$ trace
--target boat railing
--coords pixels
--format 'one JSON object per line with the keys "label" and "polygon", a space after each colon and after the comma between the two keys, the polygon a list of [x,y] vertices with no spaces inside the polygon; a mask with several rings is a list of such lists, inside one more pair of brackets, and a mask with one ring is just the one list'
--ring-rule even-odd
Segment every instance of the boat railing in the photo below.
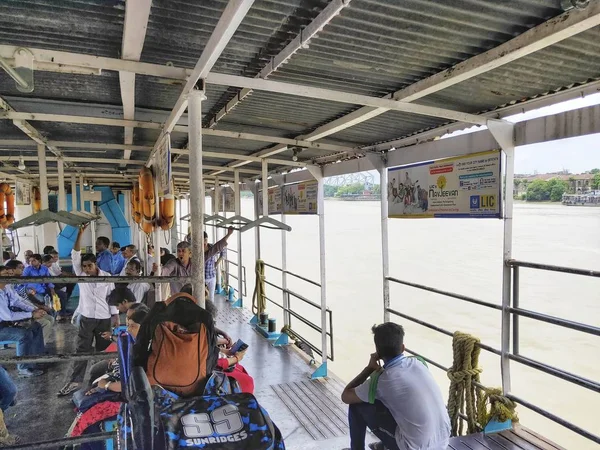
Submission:
{"label": "boat railing", "polygon": [[[320,312],[321,310],[321,305],[292,290],[288,289],[287,286],[279,286],[265,279],[266,284],[282,292],[283,304],[278,303],[267,296],[267,300],[282,310],[284,314],[284,324],[290,328],[294,334],[300,338],[316,353],[322,356],[323,352],[319,346],[306,337],[299,333],[297,328],[292,328],[292,318],[296,319],[321,335],[325,334],[329,343],[329,348],[327,352],[327,356],[329,360],[334,361],[334,344],[333,321],[333,314],[330,308],[325,309],[328,320],[328,329],[323,330],[321,326],[307,318],[296,309],[293,308],[292,299],[296,299]],[[321,287],[320,283],[288,270],[269,264],[265,262],[265,266],[280,272],[282,276],[282,281],[284,275],[288,275],[316,287]]]}
{"label": "boat railing", "polygon": [[[509,260],[505,263],[512,269],[512,286],[511,305],[507,308],[512,320],[512,353],[510,346],[510,340],[502,340],[508,343],[508,348],[498,349],[483,343],[477,344],[480,348],[499,356],[524,365],[533,369],[564,380],[600,394],[600,383],[522,355],[519,348],[520,336],[519,317],[523,317],[566,328],[583,333],[600,336],[600,328],[587,324],[568,320],[535,311],[524,309],[519,306],[520,280],[520,268],[549,271],[589,277],[600,278],[600,271],[573,268],[513,260]],[[510,392],[504,392],[505,396],[517,403],[541,415],[595,443],[600,443],[600,436],[582,428]],[[426,291],[480,306],[501,311],[503,306],[464,295],[398,279],[388,275],[385,279],[390,282]],[[385,307],[386,313],[399,317],[451,337],[453,332],[396,310],[390,307]],[[411,354],[422,357],[425,361],[437,368],[447,372],[448,368],[428,357],[410,348],[405,350]]]}
{"label": "boat railing", "polygon": [[[228,278],[232,278],[239,282],[238,276],[233,273],[236,272],[231,270],[231,265],[238,268],[239,264],[237,262],[225,259],[226,267],[227,284],[233,288],[236,293],[240,296],[238,289],[231,283],[230,284]],[[247,285],[246,266],[242,265],[242,287],[243,293],[240,295],[245,298],[247,297]],[[228,252],[232,251],[238,253],[234,250],[228,248]]]}

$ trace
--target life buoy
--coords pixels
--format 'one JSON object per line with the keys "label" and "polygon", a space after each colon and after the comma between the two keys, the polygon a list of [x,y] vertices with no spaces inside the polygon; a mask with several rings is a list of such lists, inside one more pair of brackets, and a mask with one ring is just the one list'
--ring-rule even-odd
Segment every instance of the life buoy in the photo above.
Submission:
{"label": "life buoy", "polygon": [[132,215],[134,220],[137,224],[141,224],[142,218],[141,210],[140,193],[140,189],[139,184],[140,183],[136,182],[133,187],[131,198]]}
{"label": "life buoy", "polygon": [[148,168],[145,167],[141,169],[139,177],[140,194],[142,221],[142,229],[146,234],[150,234],[153,231],[155,222],[155,213],[156,201],[154,189],[154,184],[152,171]]}
{"label": "life buoy", "polygon": [[37,213],[37,212],[41,211],[41,193],[38,187],[34,186],[32,189],[33,202],[32,203],[33,213]]}
{"label": "life buoy", "polygon": [[5,192],[6,204],[6,215],[7,227],[11,226],[15,220],[15,198],[14,193],[9,185],[8,192]]}
{"label": "life buoy", "polygon": [[173,195],[169,194],[164,196],[160,201],[160,226],[162,230],[167,230],[171,229],[174,223],[175,209],[175,199]]}
{"label": "life buoy", "polygon": [[6,183],[0,183],[0,225],[2,228],[6,228],[8,222],[5,210],[5,204],[6,192],[10,190],[10,186]]}

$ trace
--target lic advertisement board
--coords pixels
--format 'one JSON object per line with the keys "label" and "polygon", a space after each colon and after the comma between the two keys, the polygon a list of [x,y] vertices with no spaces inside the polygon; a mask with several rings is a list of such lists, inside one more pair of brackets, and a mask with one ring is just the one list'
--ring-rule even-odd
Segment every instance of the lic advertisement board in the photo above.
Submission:
{"label": "lic advertisement board", "polygon": [[491,151],[404,166],[388,169],[388,218],[430,218],[434,217],[457,218],[500,218],[502,213],[501,204],[501,192],[502,184],[500,151]]}
{"label": "lic advertisement board", "polygon": [[[308,181],[299,183],[269,188],[268,192],[269,206],[268,205],[269,214],[284,214],[288,215],[301,214],[303,215],[318,214],[318,183],[315,181]],[[262,214],[262,191],[258,190],[258,196],[259,214]]]}

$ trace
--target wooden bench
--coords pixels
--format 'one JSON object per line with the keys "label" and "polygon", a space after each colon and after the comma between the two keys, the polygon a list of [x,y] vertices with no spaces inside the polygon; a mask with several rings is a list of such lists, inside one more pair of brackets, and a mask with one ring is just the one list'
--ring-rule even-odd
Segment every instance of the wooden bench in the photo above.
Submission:
{"label": "wooden bench", "polygon": [[451,438],[448,450],[567,450],[562,447],[552,442],[548,439],[516,423],[513,430],[509,430],[494,434],[485,435],[481,433],[465,436]]}

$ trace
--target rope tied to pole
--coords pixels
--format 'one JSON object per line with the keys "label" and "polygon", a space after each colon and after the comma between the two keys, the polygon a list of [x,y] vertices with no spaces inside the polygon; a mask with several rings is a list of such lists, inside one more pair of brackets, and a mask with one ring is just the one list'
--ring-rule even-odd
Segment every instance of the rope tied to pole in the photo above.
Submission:
{"label": "rope tied to pole", "polygon": [[447,372],[448,377],[451,381],[449,390],[448,405],[448,411],[451,423],[452,436],[463,435],[463,423],[459,419],[459,413],[466,414],[467,420],[467,433],[471,434],[480,431],[476,423],[478,406],[483,405],[481,393],[476,387],[474,382],[480,383],[480,374],[482,370],[479,366],[480,349],[478,345],[480,340],[472,335],[456,331],[453,337],[453,365]]}
{"label": "rope tied to pole", "polygon": [[264,261],[260,259],[256,261],[255,270],[255,286],[253,294],[252,303],[252,310],[253,314],[258,315],[265,312],[267,299],[266,301],[265,278],[265,265]]}
{"label": "rope tied to pole", "polygon": [[[453,336],[453,366],[448,370],[447,375],[451,382],[449,391],[448,404],[448,412],[450,417],[452,436],[463,435],[463,421],[459,421],[460,414],[466,415],[467,434],[479,432],[493,419],[502,422],[510,419],[514,422],[518,422],[518,417],[515,411],[516,405],[513,401],[504,396],[500,388],[480,388],[480,375],[482,370],[479,366],[480,340],[472,335],[456,331]],[[488,412],[488,403],[490,407]]]}

